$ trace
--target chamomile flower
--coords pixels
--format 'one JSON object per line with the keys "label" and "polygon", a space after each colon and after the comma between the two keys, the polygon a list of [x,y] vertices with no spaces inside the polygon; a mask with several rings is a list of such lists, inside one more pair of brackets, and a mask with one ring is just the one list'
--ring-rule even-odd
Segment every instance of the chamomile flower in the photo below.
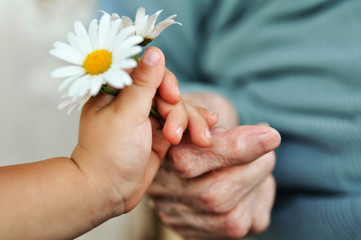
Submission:
{"label": "chamomile flower", "polygon": [[73,104],[77,106],[82,106],[85,98],[87,99],[98,94],[103,85],[109,85],[117,89],[122,89],[124,86],[131,85],[132,81],[131,77],[124,70],[136,67],[137,63],[132,57],[138,55],[142,49],[139,45],[144,39],[140,36],[134,35],[135,31],[135,27],[131,26],[124,28],[120,28],[122,19],[113,19],[109,14],[104,13],[99,22],[96,18],[92,20],[87,31],[82,23],[79,21],[74,22],[74,32],[68,33],[68,38],[69,44],[62,42],[55,42],[54,47],[50,52],[50,54],[60,59],[70,63],[71,65],[55,69],[50,75],[55,78],[66,78],[59,88],[59,92],[68,88],[67,95],[70,98],[62,106]]}
{"label": "chamomile flower", "polygon": [[[136,35],[143,37],[144,41],[139,45],[145,46],[153,40],[164,30],[169,26],[174,24],[183,25],[180,23],[175,21],[174,19],[177,15],[175,14],[167,18],[156,25],[155,24],[158,17],[163,10],[159,10],[154,14],[150,16],[145,14],[145,7],[140,7],[137,11],[134,23],[129,17],[125,16],[121,17],[122,21],[122,27],[135,26]],[[120,17],[113,13],[113,20]]]}

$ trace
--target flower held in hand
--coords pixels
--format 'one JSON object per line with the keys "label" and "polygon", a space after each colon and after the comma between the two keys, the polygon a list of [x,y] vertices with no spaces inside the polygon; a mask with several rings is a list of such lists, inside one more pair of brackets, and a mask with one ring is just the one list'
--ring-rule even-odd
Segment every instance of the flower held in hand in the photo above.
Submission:
{"label": "flower held in hand", "polygon": [[[156,25],[155,23],[162,10],[158,11],[152,16],[145,15],[145,9],[141,6],[137,11],[134,24],[130,18],[126,16],[120,17],[116,14],[111,15],[103,11],[103,15],[99,22],[96,18],[92,20],[87,31],[81,22],[77,21],[74,24],[74,32],[68,33],[68,38],[69,44],[62,42],[55,42],[50,54],[64,61],[71,63],[72,65],[59,68],[52,72],[51,76],[55,78],[65,78],[64,82],[59,86],[59,91],[68,90],[63,97],[66,100],[59,105],[59,109],[65,108],[70,106],[69,113],[77,107],[80,111],[83,106],[92,96],[96,96],[101,90],[114,95],[118,94],[118,90],[132,84],[132,79],[125,70],[136,67],[139,54],[145,46],[158,36],[167,27],[174,24],[182,25],[173,19],[176,15],[171,16]],[[161,117],[153,108],[151,113],[160,119]]]}
{"label": "flower held in hand", "polygon": [[[66,78],[59,88],[60,92],[68,87],[67,97],[73,98],[68,103],[82,103],[77,107],[81,108],[85,99],[98,94],[103,85],[109,85],[115,88],[120,89],[132,83],[131,77],[124,70],[136,67],[137,63],[132,56],[139,54],[142,49],[139,45],[143,40],[142,37],[134,35],[135,30],[134,26],[127,27],[120,30],[121,19],[112,20],[110,14],[104,14],[99,22],[94,18],[89,25],[89,32],[87,32],[84,26],[78,21],[75,22],[74,27],[75,33],[71,32],[68,35],[69,44],[61,42],[54,42],[54,48],[49,52],[54,56],[74,65],[58,68],[51,73],[52,77],[59,78]],[[67,106],[69,104],[63,104],[59,107]]]}

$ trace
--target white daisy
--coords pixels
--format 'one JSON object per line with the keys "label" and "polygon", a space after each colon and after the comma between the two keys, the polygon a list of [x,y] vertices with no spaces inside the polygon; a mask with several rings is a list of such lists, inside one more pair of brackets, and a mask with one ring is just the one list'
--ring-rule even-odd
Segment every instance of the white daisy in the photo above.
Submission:
{"label": "white daisy", "polygon": [[[134,23],[129,17],[125,16],[121,17],[122,21],[121,26],[124,27],[135,26],[136,35],[143,37],[144,41],[139,45],[145,46],[153,40],[166,28],[174,24],[182,25],[181,23],[177,22],[173,19],[177,16],[176,14],[172,15],[156,25],[155,24],[158,17],[163,10],[158,10],[155,14],[150,16],[145,14],[145,7],[140,7],[137,11]],[[116,13],[111,16],[115,19],[120,18]]]}
{"label": "white daisy", "polygon": [[141,36],[134,36],[135,28],[136,27],[132,26],[120,29],[122,19],[114,19],[105,12],[99,22],[95,19],[92,20],[87,31],[80,21],[76,21],[74,25],[75,33],[71,32],[68,35],[69,44],[62,42],[54,42],[54,48],[50,52],[51,55],[68,62],[73,65],[58,68],[52,72],[51,76],[55,78],[66,78],[59,88],[60,92],[68,87],[67,97],[73,98],[66,103],[71,101],[76,105],[78,100],[81,104],[87,96],[94,96],[98,94],[102,86],[108,84],[115,88],[120,89],[132,83],[132,79],[123,69],[134,68],[137,64],[133,57],[141,52],[142,48],[138,45],[144,40]]}

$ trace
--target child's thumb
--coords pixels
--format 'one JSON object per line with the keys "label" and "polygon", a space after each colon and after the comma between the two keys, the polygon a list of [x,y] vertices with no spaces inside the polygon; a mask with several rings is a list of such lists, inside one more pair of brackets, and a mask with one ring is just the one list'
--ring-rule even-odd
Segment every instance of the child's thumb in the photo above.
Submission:
{"label": "child's thumb", "polygon": [[121,90],[115,101],[117,108],[120,108],[128,113],[133,113],[140,117],[145,117],[149,115],[152,104],[153,99],[160,84],[163,78],[165,70],[165,61],[164,56],[161,50],[157,48],[153,47],[149,47],[140,59],[138,66],[134,70],[131,76],[133,80],[133,84]]}

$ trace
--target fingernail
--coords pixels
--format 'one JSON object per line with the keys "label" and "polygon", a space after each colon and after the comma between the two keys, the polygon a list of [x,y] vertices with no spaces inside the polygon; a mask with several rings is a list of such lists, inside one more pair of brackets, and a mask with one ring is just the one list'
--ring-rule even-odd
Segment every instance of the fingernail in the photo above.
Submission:
{"label": "fingernail", "polygon": [[178,85],[176,85],[174,94],[178,96],[180,96],[180,90]]}
{"label": "fingernail", "polygon": [[179,126],[176,130],[175,132],[178,137],[181,138],[183,135],[184,131],[184,127],[183,126]]}
{"label": "fingernail", "polygon": [[206,138],[211,139],[212,138],[209,128],[206,128],[205,130],[205,134]]}
{"label": "fingernail", "polygon": [[160,59],[160,54],[155,50],[149,50],[145,52],[142,58],[142,62],[147,65],[150,66],[155,66],[159,63]]}
{"label": "fingernail", "polygon": [[276,130],[272,129],[270,131],[258,136],[258,138],[257,138],[259,142],[263,147],[266,151],[272,150],[278,146],[280,142],[280,135]]}

